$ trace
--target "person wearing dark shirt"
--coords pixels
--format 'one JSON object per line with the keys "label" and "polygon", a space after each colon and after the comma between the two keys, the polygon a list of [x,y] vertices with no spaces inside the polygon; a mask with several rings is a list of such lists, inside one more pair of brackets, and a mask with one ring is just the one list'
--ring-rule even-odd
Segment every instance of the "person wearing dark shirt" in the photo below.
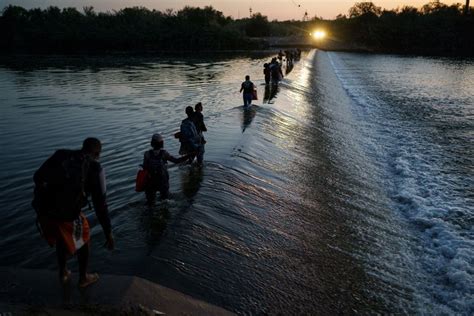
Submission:
{"label": "person wearing dark shirt", "polygon": [[252,102],[253,92],[255,88],[254,84],[250,80],[250,76],[248,75],[245,76],[245,81],[241,83],[241,88],[239,92],[242,92],[243,90],[243,99],[244,105],[245,107],[250,106]]}
{"label": "person wearing dark shirt", "polygon": [[284,76],[282,71],[281,66],[278,62],[276,58],[273,58],[271,63],[270,63],[271,79],[272,83],[276,85],[280,81],[281,81]]}
{"label": "person wearing dark shirt", "polygon": [[[38,216],[37,220],[41,234],[46,240],[50,246],[56,246],[56,250],[59,269],[59,275],[61,282],[66,283],[71,279],[71,273],[66,266],[67,258],[77,253],[79,267],[79,287],[85,287],[99,280],[98,274],[87,272],[89,258],[90,236],[89,223],[81,210],[87,200],[87,195],[91,196],[97,218],[102,227],[106,240],[105,246],[110,250],[114,250],[114,243],[106,198],[106,184],[104,170],[98,160],[102,146],[100,141],[95,138],[86,138],[83,143],[82,149],[77,151],[65,150],[59,150],[41,165],[34,175],[35,189],[35,198],[33,204]],[[67,169],[69,177],[61,174],[62,170]],[[77,174],[74,176],[75,169]]]}

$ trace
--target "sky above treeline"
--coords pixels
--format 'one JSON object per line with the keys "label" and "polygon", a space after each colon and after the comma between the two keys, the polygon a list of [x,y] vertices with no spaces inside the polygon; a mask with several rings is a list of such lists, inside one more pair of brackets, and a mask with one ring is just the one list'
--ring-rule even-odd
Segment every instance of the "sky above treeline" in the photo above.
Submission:
{"label": "sky above treeline", "polygon": [[[75,7],[80,10],[85,6],[93,6],[96,11],[107,11],[118,10],[126,7],[141,6],[151,9],[156,9],[162,11],[166,9],[171,9],[178,10],[186,6],[198,7],[211,6],[215,9],[223,12],[224,15],[233,17],[234,19],[248,17],[250,14],[250,7],[253,13],[259,12],[267,17],[271,20],[301,20],[307,11],[309,18],[316,16],[328,19],[333,19],[339,14],[347,14],[350,7],[357,2],[362,2],[367,0],[252,0],[0,0],[0,10],[10,4],[21,6],[28,9],[33,8],[45,8],[49,6],[56,6],[60,8],[69,7]],[[378,6],[390,10],[407,5],[419,8],[431,0],[374,0],[373,3]],[[465,3],[465,0],[449,1],[447,0],[439,2],[449,5],[456,3]]]}

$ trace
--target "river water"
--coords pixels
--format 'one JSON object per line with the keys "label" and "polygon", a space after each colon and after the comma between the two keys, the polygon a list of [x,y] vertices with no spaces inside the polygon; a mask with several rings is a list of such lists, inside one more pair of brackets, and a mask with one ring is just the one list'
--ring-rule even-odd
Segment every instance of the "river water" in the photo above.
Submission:
{"label": "river water", "polygon": [[[103,235],[92,211],[87,213],[92,225],[91,271],[137,275],[235,312],[245,314],[317,314],[340,313],[474,314],[474,61],[464,60],[311,51],[306,52],[278,87],[264,87],[262,75],[263,64],[273,56],[268,54],[197,58],[101,57],[28,57],[4,58],[0,64],[0,147],[0,213],[3,223],[0,227],[0,261],[3,266],[56,269],[54,250],[38,237],[30,204],[33,190],[32,174],[57,148],[79,148],[84,137],[97,136],[103,143],[102,163],[108,178],[108,198],[117,249],[108,253],[103,247]],[[207,126],[205,163],[202,169],[190,165],[170,166],[171,199],[147,208],[143,194],[134,192],[134,177],[154,131],[164,134],[166,150],[176,155],[180,144],[173,136],[185,116],[184,107],[202,101]],[[245,74],[249,74],[257,86],[260,98],[250,110],[244,110],[238,90]]]}

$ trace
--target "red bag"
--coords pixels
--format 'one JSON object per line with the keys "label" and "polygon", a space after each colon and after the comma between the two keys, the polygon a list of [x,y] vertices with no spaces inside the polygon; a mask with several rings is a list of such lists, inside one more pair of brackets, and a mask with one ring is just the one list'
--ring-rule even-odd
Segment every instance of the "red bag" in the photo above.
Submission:
{"label": "red bag", "polygon": [[138,192],[143,192],[145,189],[146,184],[148,176],[148,171],[144,169],[139,169],[137,173],[136,180],[136,184],[135,191]]}
{"label": "red bag", "polygon": [[252,96],[252,100],[258,100],[257,92],[256,88],[255,90],[253,90]]}

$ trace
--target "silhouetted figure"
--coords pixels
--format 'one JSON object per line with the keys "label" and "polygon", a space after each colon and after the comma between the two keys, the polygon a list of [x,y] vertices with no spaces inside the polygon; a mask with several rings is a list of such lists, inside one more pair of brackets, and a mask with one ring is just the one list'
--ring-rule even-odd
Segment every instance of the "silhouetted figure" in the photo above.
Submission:
{"label": "silhouetted figure", "polygon": [[264,63],[264,68],[263,70],[265,82],[268,85],[270,83],[271,75],[270,67],[268,63]]}
{"label": "silhouetted figure", "polygon": [[198,102],[195,106],[193,116],[193,123],[194,123],[198,133],[201,137],[201,143],[203,146],[206,142],[203,135],[203,132],[207,132],[207,128],[204,122],[204,117],[202,113],[203,107],[201,102]]}
{"label": "silhouetted figure", "polygon": [[301,56],[301,50],[298,48],[296,48],[295,60],[300,60]]}
{"label": "silhouetted figure", "polygon": [[283,76],[283,74],[280,63],[279,64],[275,57],[274,59],[273,57],[271,64],[270,63],[271,77],[272,84],[277,84],[282,80]]}
{"label": "silhouetted figure", "polygon": [[59,150],[46,160],[34,174],[35,190],[34,199],[32,205],[37,213],[37,223],[41,233],[50,246],[56,246],[56,251],[59,270],[59,278],[62,283],[68,283],[71,277],[71,273],[66,267],[67,259],[76,253],[79,265],[79,287],[83,288],[97,281],[100,277],[95,273],[91,274],[87,272],[89,259],[90,235],[89,224],[81,209],[87,205],[87,197],[91,195],[96,215],[101,225],[106,238],[106,247],[111,251],[114,247],[114,241],[108,211],[105,188],[106,188],[105,173],[98,160],[102,149],[101,142],[95,138],[86,138],[81,150]]}
{"label": "silhouetted figure", "polygon": [[285,55],[281,49],[278,54],[278,59],[280,64],[281,64],[283,60],[283,56]]}
{"label": "silhouetted figure", "polygon": [[185,110],[187,118],[182,121],[180,128],[180,136],[179,136],[181,144],[179,152],[182,155],[190,155],[190,164],[196,155],[198,165],[201,165],[203,161],[204,149],[201,138],[193,121],[194,111],[192,107],[188,106]]}
{"label": "silhouetted figure", "polygon": [[189,155],[177,158],[169,154],[164,148],[164,140],[160,134],[155,134],[152,136],[151,143],[152,149],[145,152],[143,163],[143,169],[148,172],[148,178],[145,187],[145,193],[148,204],[153,204],[155,200],[157,191],[159,191],[161,200],[169,198],[169,174],[167,168],[167,162],[170,161],[174,163],[179,163],[189,159]]}
{"label": "silhouetted figure", "polygon": [[291,50],[285,50],[286,62],[287,69],[290,65],[292,68],[293,64],[293,51]]}
{"label": "silhouetted figure", "polygon": [[243,98],[244,106],[246,107],[252,104],[253,92],[255,88],[254,84],[250,80],[250,76],[248,75],[245,76],[245,81],[241,83],[241,88],[239,92],[242,92],[243,90]]}
{"label": "silhouetted figure", "polygon": [[289,63],[291,64],[287,64],[285,71],[285,75],[287,75],[292,71],[293,67],[293,63]]}

